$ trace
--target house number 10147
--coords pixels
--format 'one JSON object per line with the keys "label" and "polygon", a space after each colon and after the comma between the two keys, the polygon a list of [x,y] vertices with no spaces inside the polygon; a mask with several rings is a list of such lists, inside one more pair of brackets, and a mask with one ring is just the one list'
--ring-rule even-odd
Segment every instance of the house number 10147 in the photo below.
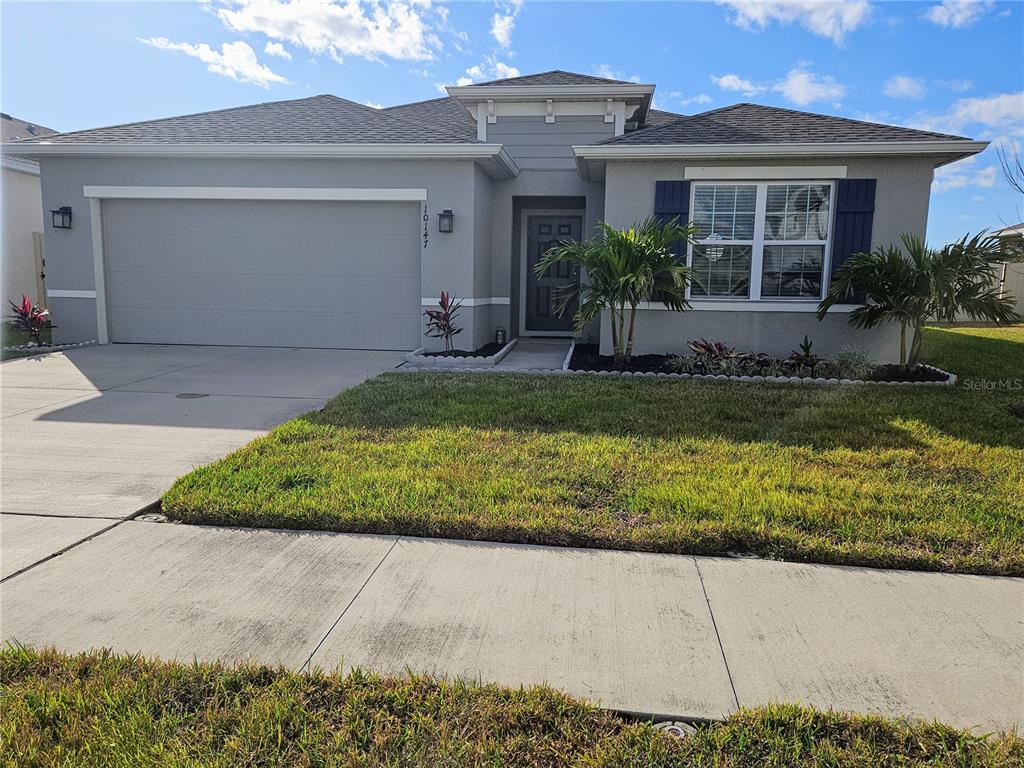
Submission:
{"label": "house number 10147", "polygon": [[423,212],[423,246],[425,249],[428,245],[429,237],[429,217],[427,207],[428,206],[424,205]]}

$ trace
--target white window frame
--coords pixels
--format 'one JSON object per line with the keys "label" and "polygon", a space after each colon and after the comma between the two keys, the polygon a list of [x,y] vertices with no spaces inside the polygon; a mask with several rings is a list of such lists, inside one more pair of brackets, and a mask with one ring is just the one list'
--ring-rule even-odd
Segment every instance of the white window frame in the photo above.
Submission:
{"label": "white window frame", "polygon": [[[821,293],[816,297],[767,297],[766,301],[793,304],[820,302],[827,293],[831,266],[835,209],[835,179],[780,179],[746,180],[725,178],[721,179],[701,179],[691,183],[689,207],[690,221],[694,220],[696,190],[698,186],[752,186],[756,187],[754,231],[753,235],[749,297],[718,296],[698,294],[692,296],[695,301],[703,302],[755,303],[761,301],[761,295],[764,249],[766,245],[795,246],[822,246],[821,240],[765,240],[767,186],[772,185],[827,185],[829,189],[829,213],[822,268]],[[723,240],[712,241],[715,246],[746,245],[748,241]],[[687,266],[693,268],[693,246],[691,242],[687,248]],[[686,294],[687,299],[691,299],[691,288],[688,284]],[[698,241],[698,245],[705,245],[708,241]]]}

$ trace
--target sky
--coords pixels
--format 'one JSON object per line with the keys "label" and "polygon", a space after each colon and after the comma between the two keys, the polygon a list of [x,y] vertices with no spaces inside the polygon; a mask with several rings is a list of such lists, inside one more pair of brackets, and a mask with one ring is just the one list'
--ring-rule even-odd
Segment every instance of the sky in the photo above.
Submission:
{"label": "sky", "polygon": [[656,84],[655,107],[688,115],[746,101],[934,130],[994,142],[984,154],[938,169],[932,191],[928,239],[935,246],[983,228],[995,229],[1024,219],[1024,202],[1004,181],[995,147],[1016,142],[1024,153],[1024,1],[932,0],[917,2],[798,0],[724,0],[704,2],[440,2],[436,0],[205,0],[196,2],[0,2],[0,109],[16,117],[64,131],[328,93],[379,107],[438,97],[445,86],[556,69]]}

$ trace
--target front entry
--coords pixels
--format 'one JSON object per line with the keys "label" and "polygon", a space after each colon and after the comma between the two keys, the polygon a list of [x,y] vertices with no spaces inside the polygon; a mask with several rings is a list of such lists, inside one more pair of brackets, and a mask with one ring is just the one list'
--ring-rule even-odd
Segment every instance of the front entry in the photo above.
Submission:
{"label": "front entry", "polygon": [[559,289],[567,285],[575,284],[579,278],[576,268],[567,262],[557,262],[547,269],[544,274],[538,277],[535,272],[535,266],[546,251],[564,242],[581,240],[582,217],[571,215],[535,215],[528,217],[527,228],[526,291],[525,328],[527,332],[545,332],[560,333],[571,332],[577,303],[573,302],[559,317],[555,309]]}

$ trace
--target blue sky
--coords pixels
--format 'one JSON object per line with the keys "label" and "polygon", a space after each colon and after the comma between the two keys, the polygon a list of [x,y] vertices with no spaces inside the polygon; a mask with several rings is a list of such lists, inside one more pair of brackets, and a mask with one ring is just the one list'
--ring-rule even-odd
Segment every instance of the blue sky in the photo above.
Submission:
{"label": "blue sky", "polygon": [[[383,106],[439,96],[443,85],[557,68],[657,84],[656,107],[689,114],[745,100],[925,128],[999,142],[1016,141],[1024,148],[1024,3],[953,0],[920,2],[725,0],[718,2],[475,2],[319,0],[205,0],[201,2],[48,3],[4,1],[0,7],[2,44],[0,105],[4,112],[62,131],[323,93]],[[933,191],[928,239],[936,244],[983,227],[995,228],[1024,219],[1024,202],[1005,185],[993,147],[981,155],[938,171]]]}

